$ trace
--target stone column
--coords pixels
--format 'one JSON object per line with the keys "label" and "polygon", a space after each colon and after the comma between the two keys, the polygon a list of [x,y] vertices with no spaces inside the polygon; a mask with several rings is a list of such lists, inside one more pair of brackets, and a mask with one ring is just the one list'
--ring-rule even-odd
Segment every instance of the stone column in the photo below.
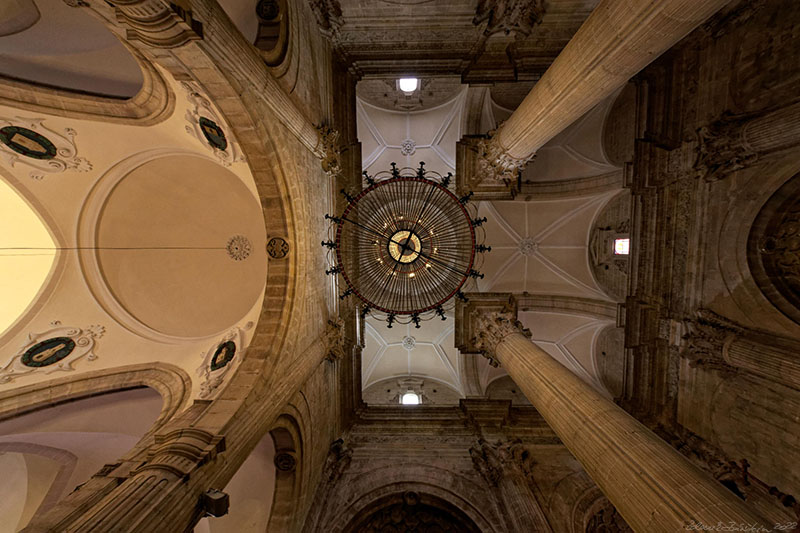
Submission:
{"label": "stone column", "polygon": [[742,501],[688,461],[675,450],[618,406],[601,395],[528,339],[529,334],[516,319],[516,310],[478,314],[474,316],[475,346],[492,356],[503,366],[554,431],[635,531],[646,532],[680,532],[693,522],[711,526],[718,523],[755,524],[766,525],[765,521],[748,508]]}
{"label": "stone column", "polygon": [[552,532],[551,528],[536,500],[530,488],[528,479],[530,475],[529,463],[531,459],[521,444],[517,442],[490,444],[481,438],[476,445],[470,449],[470,455],[477,470],[491,487],[496,487],[507,512],[507,518],[514,531],[523,532]]}
{"label": "stone column", "polygon": [[661,54],[666,51],[730,0],[602,0],[513,114],[492,136],[484,146],[484,158],[489,173],[498,179],[513,180],[522,166],[530,160],[538,149],[595,105],[610,95]]}

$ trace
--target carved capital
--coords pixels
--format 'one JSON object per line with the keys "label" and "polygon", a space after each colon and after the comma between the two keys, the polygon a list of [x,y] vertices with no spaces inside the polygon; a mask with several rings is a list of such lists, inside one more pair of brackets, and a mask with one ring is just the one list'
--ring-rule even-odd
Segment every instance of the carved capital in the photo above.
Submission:
{"label": "carved capital", "polygon": [[514,475],[529,481],[532,477],[532,469],[535,464],[531,455],[524,447],[519,439],[506,442],[501,441],[491,444],[480,438],[475,446],[471,447],[469,452],[476,469],[491,486],[497,486],[502,476]]}
{"label": "carved capital", "polygon": [[724,371],[736,371],[725,362],[723,357],[725,348],[742,332],[739,327],[709,310],[701,309],[694,320],[683,320],[687,331],[683,336],[685,343],[680,355],[691,361],[692,366],[702,366],[711,367]]}
{"label": "carved capital", "polygon": [[516,310],[503,310],[505,311],[485,313],[476,312],[475,321],[477,327],[473,343],[489,359],[491,366],[499,366],[499,362],[496,357],[496,348],[506,337],[514,333],[518,333],[530,337],[532,332],[523,326],[516,316]]}
{"label": "carved capital", "polygon": [[478,145],[479,155],[478,163],[479,168],[485,179],[501,181],[515,191],[522,171],[527,164],[536,156],[532,154],[526,158],[519,159],[510,155],[500,143],[496,134],[499,129],[488,132],[488,137],[479,141]]}
{"label": "carved capital", "polygon": [[480,0],[472,23],[476,25],[486,22],[484,34],[488,36],[502,31],[507,35],[514,31],[515,39],[519,40],[529,36],[535,26],[541,23],[545,11],[543,0]]}
{"label": "carved capital", "polygon": [[343,320],[337,317],[336,319],[328,321],[324,335],[326,347],[326,359],[332,362],[341,359],[345,356],[345,329]]}
{"label": "carved capital", "polygon": [[342,169],[341,162],[339,157],[341,150],[339,143],[340,132],[328,126],[317,126],[318,138],[317,146],[315,151],[320,160],[323,169],[330,178],[341,173]]}
{"label": "carved capital", "polygon": [[118,21],[127,26],[127,39],[131,41],[139,41],[153,48],[173,48],[181,46],[193,40],[199,40],[203,38],[203,25],[198,21],[193,19],[191,11],[179,5],[183,2],[164,2],[160,0],[109,0],[115,6]]}
{"label": "carved capital", "polygon": [[693,166],[697,176],[711,182],[723,179],[733,172],[752,164],[758,157],[757,153],[747,142],[743,134],[743,127],[750,117],[727,114],[720,119],[698,129],[697,136],[696,160]]}

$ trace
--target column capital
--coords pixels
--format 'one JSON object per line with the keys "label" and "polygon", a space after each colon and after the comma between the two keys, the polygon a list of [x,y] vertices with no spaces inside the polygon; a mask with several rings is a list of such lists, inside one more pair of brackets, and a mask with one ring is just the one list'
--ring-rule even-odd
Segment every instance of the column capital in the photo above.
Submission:
{"label": "column capital", "polygon": [[499,133],[503,126],[502,124],[497,129],[489,132],[486,138],[479,141],[478,146],[480,153],[478,161],[481,170],[487,178],[505,183],[508,186],[515,186],[525,166],[536,157],[533,153],[523,158],[517,158],[511,155],[501,143]]}
{"label": "column capital", "polygon": [[316,128],[318,136],[317,144],[314,150],[315,155],[320,158],[322,167],[328,176],[332,177],[342,172],[342,166],[339,156],[342,150],[339,144],[340,132],[332,127],[323,125],[317,125]]}
{"label": "column capital", "polygon": [[517,298],[509,293],[466,293],[467,302],[457,301],[455,311],[456,319],[455,342],[457,348],[463,353],[481,354],[488,358],[493,366],[498,366],[498,362],[495,357],[495,348],[504,337],[513,332],[518,332],[530,337],[530,332],[523,327],[517,320]]}

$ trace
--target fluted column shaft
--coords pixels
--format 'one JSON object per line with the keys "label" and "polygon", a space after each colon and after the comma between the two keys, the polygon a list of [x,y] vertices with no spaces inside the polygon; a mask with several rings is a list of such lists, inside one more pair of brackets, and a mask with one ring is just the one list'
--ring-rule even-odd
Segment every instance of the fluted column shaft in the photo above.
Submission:
{"label": "fluted column shaft", "polygon": [[683,531],[687,525],[695,522],[710,526],[718,523],[765,524],[744,503],[702,471],[689,463],[684,457],[618,406],[602,396],[523,335],[521,328],[515,317],[501,314],[480,321],[477,346],[491,353],[508,372],[527,397],[628,523],[637,531],[650,533]]}
{"label": "fluted column shaft", "polygon": [[547,142],[590,109],[622,86],[634,75],[671,47],[730,0],[602,0],[512,115],[494,135],[493,142],[497,144],[501,157],[525,161]]}

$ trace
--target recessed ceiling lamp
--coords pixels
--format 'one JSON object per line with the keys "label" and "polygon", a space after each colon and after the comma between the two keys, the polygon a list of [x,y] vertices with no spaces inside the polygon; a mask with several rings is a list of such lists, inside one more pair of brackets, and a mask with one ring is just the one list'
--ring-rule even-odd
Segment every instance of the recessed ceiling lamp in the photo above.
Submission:
{"label": "recessed ceiling lamp", "polygon": [[354,197],[342,190],[348,204],[340,216],[324,216],[333,222],[330,229],[331,239],[321,244],[329,248],[329,262],[334,265],[325,273],[341,275],[347,287],[340,299],[353,295],[361,300],[361,316],[372,315],[385,320],[390,328],[394,323],[419,325],[421,321],[438,315],[444,321],[455,297],[467,300],[461,289],[470,278],[484,278],[476,269],[476,259],[492,248],[483,245],[484,232],[481,227],[486,218],[478,219],[473,205],[469,204],[471,192],[460,198],[450,191],[451,173],[444,177],[435,172],[425,170],[423,162],[418,169],[406,168],[399,169],[392,162],[392,170],[379,173],[373,177],[364,172],[367,186]]}
{"label": "recessed ceiling lamp", "polygon": [[418,78],[400,78],[398,81],[398,85],[399,89],[407,95],[413,93],[418,87]]}

